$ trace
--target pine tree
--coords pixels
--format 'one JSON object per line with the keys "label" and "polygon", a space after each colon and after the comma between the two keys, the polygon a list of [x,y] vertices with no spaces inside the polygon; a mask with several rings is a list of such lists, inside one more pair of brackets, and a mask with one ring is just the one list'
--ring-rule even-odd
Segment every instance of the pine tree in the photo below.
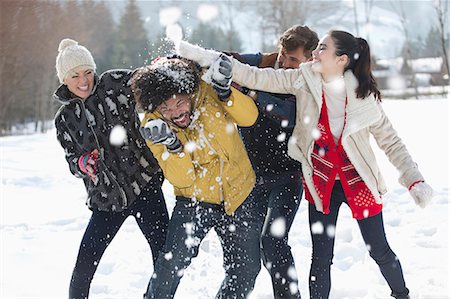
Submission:
{"label": "pine tree", "polygon": [[207,48],[211,48],[224,51],[235,51],[239,52],[242,47],[240,38],[238,33],[234,31],[226,32],[220,28],[207,25],[200,23],[194,28],[190,37],[189,36],[189,41]]}
{"label": "pine tree", "polygon": [[440,37],[440,31],[437,27],[433,26],[434,27],[431,27],[426,37],[424,50],[423,48],[424,57],[442,57],[443,55],[442,51],[442,47],[440,47],[441,42]]}
{"label": "pine tree", "polygon": [[139,67],[147,63],[148,59],[148,35],[144,27],[144,23],[135,0],[129,0],[129,1],[125,9],[125,13],[121,17],[114,47],[113,63],[115,67],[130,68],[134,68]]}
{"label": "pine tree", "polygon": [[86,42],[96,62],[97,68],[97,73],[101,73],[109,69],[118,67],[113,64],[112,60],[116,33],[116,29],[110,9],[107,6],[104,1],[99,2],[90,0],[90,1],[82,1],[83,18],[87,24],[91,24],[87,30],[89,34]]}

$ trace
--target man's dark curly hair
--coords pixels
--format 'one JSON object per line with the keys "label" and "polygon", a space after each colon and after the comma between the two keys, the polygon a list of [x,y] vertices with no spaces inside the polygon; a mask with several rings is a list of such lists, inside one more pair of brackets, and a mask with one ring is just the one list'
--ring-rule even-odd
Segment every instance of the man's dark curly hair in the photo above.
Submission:
{"label": "man's dark curly hair", "polygon": [[145,111],[153,112],[159,105],[168,100],[177,94],[185,94],[189,95],[197,91],[200,83],[200,77],[201,69],[199,65],[193,61],[187,59],[175,57],[168,57],[158,59],[151,64],[140,68],[135,71],[132,77],[132,81],[131,85],[133,93],[139,107]]}

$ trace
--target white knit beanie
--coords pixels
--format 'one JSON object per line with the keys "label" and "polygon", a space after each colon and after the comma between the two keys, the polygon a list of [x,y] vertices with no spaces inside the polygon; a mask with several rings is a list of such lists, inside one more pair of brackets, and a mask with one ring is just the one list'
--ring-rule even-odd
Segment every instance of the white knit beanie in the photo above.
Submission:
{"label": "white knit beanie", "polygon": [[95,62],[90,52],[86,47],[79,45],[77,41],[70,39],[64,39],[60,42],[58,50],[59,52],[56,59],[56,67],[57,75],[59,79],[60,83],[64,83],[64,79],[69,71],[79,66],[88,66],[92,68],[95,73],[96,67]]}

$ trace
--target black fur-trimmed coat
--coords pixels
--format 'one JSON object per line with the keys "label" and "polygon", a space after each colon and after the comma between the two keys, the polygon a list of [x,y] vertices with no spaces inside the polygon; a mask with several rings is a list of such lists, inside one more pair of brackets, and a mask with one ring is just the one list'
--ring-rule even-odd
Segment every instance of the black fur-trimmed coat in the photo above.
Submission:
{"label": "black fur-trimmed coat", "polygon": [[[135,110],[135,102],[132,96],[130,83],[131,77],[131,70],[110,70],[95,78],[95,84],[92,94],[85,100],[75,97],[71,94],[66,85],[61,85],[54,94],[54,98],[63,104],[56,114],[55,119],[57,138],[65,152],[65,156],[71,171],[76,177],[83,178],[88,195],[87,203],[89,208],[105,211],[121,211],[129,206],[140,194],[147,184],[154,184],[156,188],[161,186],[162,176],[156,161],[139,132],[140,121]],[[87,175],[80,171],[78,164],[79,157],[94,150],[98,149],[100,156],[96,166],[98,182],[94,183]],[[116,139],[124,135],[123,142],[119,142],[114,145],[110,143],[110,138]],[[110,137],[113,128],[115,133]]]}

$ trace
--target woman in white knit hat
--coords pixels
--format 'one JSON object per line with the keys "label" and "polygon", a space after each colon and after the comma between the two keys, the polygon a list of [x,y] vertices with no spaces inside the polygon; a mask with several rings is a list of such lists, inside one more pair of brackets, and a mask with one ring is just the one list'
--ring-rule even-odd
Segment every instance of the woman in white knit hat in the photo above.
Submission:
{"label": "woman in white knit hat", "polygon": [[70,280],[69,299],[88,298],[90,285],[99,262],[104,252],[127,217],[134,216],[151,249],[154,262],[164,243],[168,219],[168,215],[161,188],[162,176],[157,163],[139,132],[140,123],[135,108],[135,102],[131,92],[130,79],[132,72],[128,70],[109,70],[98,77],[95,72],[96,64],[89,50],[72,39],[63,39],[60,43],[56,60],[56,71],[61,84],[54,94],[54,98],[62,104],[55,117],[58,140],[63,148],[71,173],[75,176],[83,179],[87,193],[87,206],[91,209],[92,214],[81,242],[76,263]]}

